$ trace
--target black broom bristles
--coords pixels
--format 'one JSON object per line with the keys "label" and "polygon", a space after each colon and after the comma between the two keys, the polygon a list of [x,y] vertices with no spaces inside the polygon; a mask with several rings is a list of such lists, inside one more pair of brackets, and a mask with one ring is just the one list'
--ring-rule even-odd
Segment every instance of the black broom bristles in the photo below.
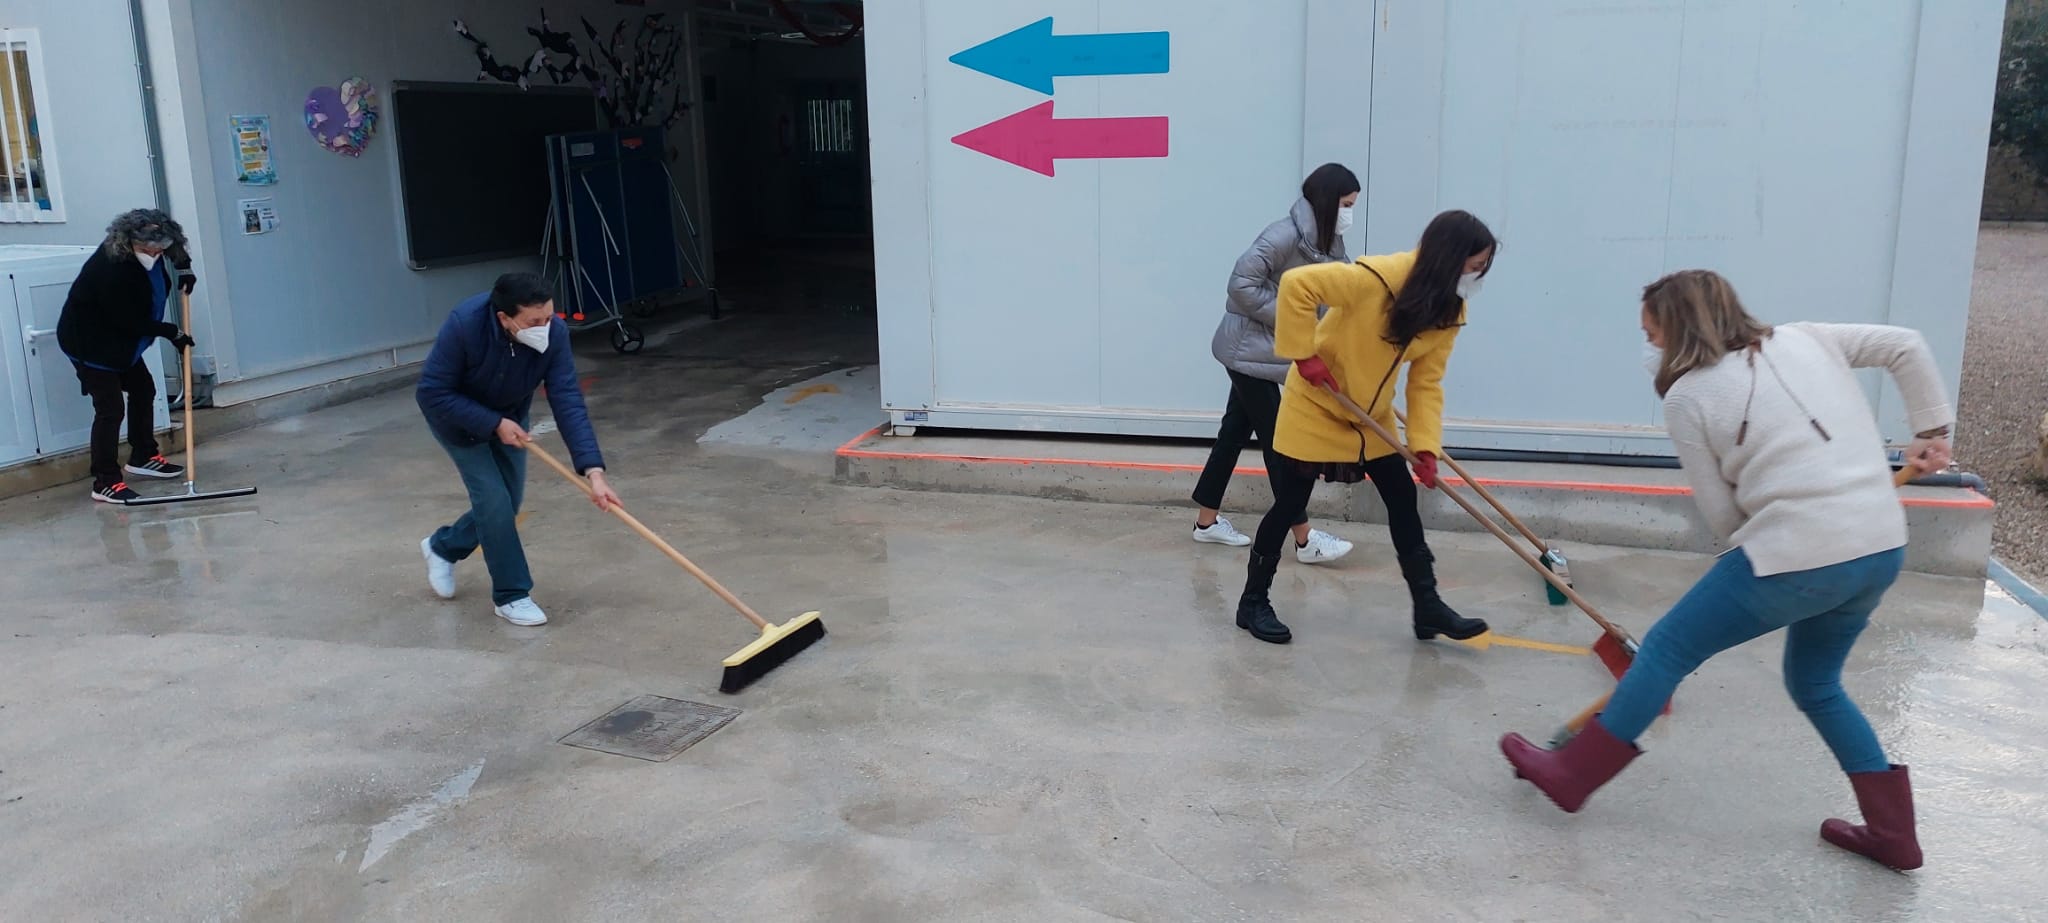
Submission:
{"label": "black broom bristles", "polygon": [[719,691],[728,694],[737,692],[782,664],[822,638],[826,632],[822,619],[814,619],[743,662],[726,667]]}

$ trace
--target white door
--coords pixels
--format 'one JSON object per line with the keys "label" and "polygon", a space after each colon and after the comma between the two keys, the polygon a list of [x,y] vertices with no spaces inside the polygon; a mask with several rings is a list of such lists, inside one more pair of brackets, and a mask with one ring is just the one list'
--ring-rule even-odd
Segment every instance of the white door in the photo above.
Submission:
{"label": "white door", "polygon": [[21,312],[16,311],[11,281],[9,287],[0,293],[0,466],[36,456],[38,447],[30,393]]}
{"label": "white door", "polygon": [[[77,272],[75,265],[61,264],[49,268],[16,272],[13,277],[14,296],[26,340],[28,380],[40,454],[48,455],[88,446],[93,415],[91,400],[82,394],[72,363],[58,346],[55,330],[66,297]],[[154,382],[162,382],[157,348],[144,352]],[[153,418],[159,426],[167,417],[160,383]]]}

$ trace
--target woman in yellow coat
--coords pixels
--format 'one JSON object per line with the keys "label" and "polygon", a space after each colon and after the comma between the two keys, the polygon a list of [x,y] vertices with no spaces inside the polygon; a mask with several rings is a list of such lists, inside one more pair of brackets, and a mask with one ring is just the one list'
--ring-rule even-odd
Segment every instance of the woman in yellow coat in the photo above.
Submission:
{"label": "woman in yellow coat", "polygon": [[[1446,211],[1429,223],[1414,251],[1299,267],[1281,277],[1276,309],[1275,353],[1293,363],[1285,384],[1274,435],[1275,470],[1268,472],[1277,501],[1259,525],[1235,622],[1258,639],[1278,644],[1291,641],[1291,631],[1278,618],[1268,598],[1285,535],[1306,509],[1316,480],[1351,484],[1370,478],[1387,507],[1391,535],[1413,602],[1413,629],[1419,641],[1444,636],[1462,640],[1487,632],[1486,622],[1461,616],[1440,599],[1417,505],[1416,480],[1433,490],[1437,485],[1436,458],[1442,449],[1443,377],[1456,336],[1465,321],[1465,300],[1475,294],[1491,266],[1498,242],[1483,222],[1464,211]],[[1333,386],[1364,408],[1390,432],[1398,432],[1393,407],[1397,372],[1407,364],[1406,441],[1419,460],[1412,477],[1399,451],[1350,418],[1324,386]]]}

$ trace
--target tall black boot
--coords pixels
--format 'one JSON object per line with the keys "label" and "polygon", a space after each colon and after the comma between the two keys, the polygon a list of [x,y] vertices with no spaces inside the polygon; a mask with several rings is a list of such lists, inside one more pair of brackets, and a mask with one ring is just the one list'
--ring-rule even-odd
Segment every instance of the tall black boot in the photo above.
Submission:
{"label": "tall black boot", "polygon": [[1457,640],[1466,640],[1487,632],[1490,628],[1483,620],[1463,617],[1445,603],[1438,594],[1433,565],[1435,560],[1432,552],[1425,546],[1412,555],[1402,555],[1399,560],[1403,575],[1410,588],[1413,604],[1413,628],[1417,640],[1431,640],[1441,635]]}
{"label": "tall black boot", "polygon": [[1250,555],[1245,587],[1238,604],[1236,622],[1237,626],[1246,630],[1256,638],[1270,643],[1283,644],[1291,641],[1291,630],[1279,620],[1270,602],[1269,593],[1279,562],[1279,556],[1262,556],[1254,551]]}

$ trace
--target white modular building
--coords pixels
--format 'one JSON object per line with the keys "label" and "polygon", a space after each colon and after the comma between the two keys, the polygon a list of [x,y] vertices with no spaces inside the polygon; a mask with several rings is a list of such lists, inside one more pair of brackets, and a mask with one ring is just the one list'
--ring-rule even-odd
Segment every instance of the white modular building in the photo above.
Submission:
{"label": "white modular building", "polygon": [[[1228,383],[1208,349],[1232,264],[1264,226],[1286,214],[1306,173],[1325,161],[1349,165],[1364,185],[1350,255],[1408,250],[1438,210],[1464,208],[1487,220],[1504,244],[1449,366],[1447,428],[1452,446],[1569,453],[1669,455],[1643,359],[1638,317],[1640,288],[1668,270],[1708,267],[1729,275],[1752,312],[1767,320],[1879,321],[1923,330],[1954,389],[1959,377],[2003,8],[2000,1],[1811,3],[1774,0],[1054,0],[1027,6],[992,0],[877,0],[866,8],[883,403],[894,426],[1199,437],[1212,436]],[[1870,390],[1890,439],[1908,438],[1897,396],[1872,372]]]}

